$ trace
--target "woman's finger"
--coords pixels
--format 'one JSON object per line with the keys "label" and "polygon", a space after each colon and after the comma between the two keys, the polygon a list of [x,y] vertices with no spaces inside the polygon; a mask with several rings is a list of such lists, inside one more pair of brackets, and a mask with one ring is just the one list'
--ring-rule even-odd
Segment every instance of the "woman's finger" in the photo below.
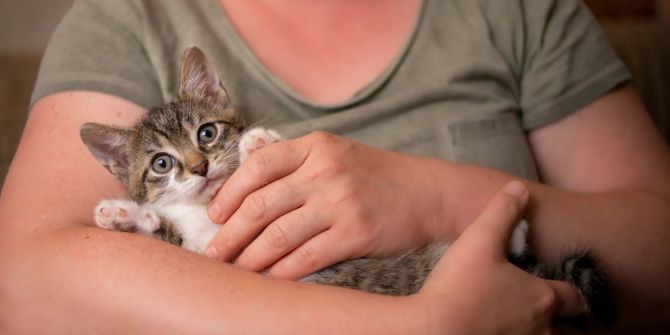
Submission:
{"label": "woman's finger", "polygon": [[340,261],[350,259],[352,255],[347,252],[353,249],[354,239],[346,236],[333,230],[326,230],[305,243],[280,260],[268,269],[268,275],[278,278],[293,280],[301,278]]}
{"label": "woman's finger", "polygon": [[502,188],[488,203],[480,215],[462,234],[456,242],[462,244],[471,239],[478,241],[478,245],[485,245],[498,256],[502,251],[506,252],[507,248],[512,232],[517,225],[529,198],[529,194],[525,185],[518,181],[511,181]]}
{"label": "woman's finger", "polygon": [[556,295],[555,309],[554,312],[556,316],[570,317],[583,315],[589,312],[589,309],[582,295],[577,290],[577,289],[568,283],[563,281],[547,280],[547,283],[553,288]]}
{"label": "woman's finger", "polygon": [[283,215],[300,207],[305,203],[307,188],[295,186],[299,184],[295,175],[291,175],[273,182],[260,189],[255,191],[248,195],[230,218],[208,244],[205,253],[208,257],[224,261],[229,261],[235,256],[255,238],[272,222]]}
{"label": "woman's finger", "polygon": [[274,181],[290,174],[299,168],[307,158],[307,151],[301,141],[294,140],[274,143],[262,148],[251,155],[233,174],[222,187],[209,205],[208,212],[210,219],[216,223],[223,223],[228,220],[247,197],[251,193]]}
{"label": "woman's finger", "polygon": [[328,225],[327,221],[320,217],[311,209],[306,206],[297,209],[279,218],[266,227],[264,231],[247,247],[235,261],[235,263],[247,269],[254,271],[261,271],[273,264],[307,241],[321,233],[327,229]]}

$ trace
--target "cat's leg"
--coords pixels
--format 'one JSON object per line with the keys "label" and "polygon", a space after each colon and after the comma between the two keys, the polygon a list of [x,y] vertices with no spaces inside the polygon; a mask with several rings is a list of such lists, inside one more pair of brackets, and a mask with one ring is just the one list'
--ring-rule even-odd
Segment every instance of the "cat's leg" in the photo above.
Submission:
{"label": "cat's leg", "polygon": [[243,162],[250,154],[263,147],[269,144],[277,142],[281,140],[281,136],[276,131],[260,127],[256,127],[247,131],[243,134],[239,143],[240,162]]}
{"label": "cat's leg", "polygon": [[145,208],[130,200],[102,200],[95,209],[94,219],[97,226],[109,230],[115,230],[127,232],[137,232],[150,235],[160,228],[160,220],[157,214],[151,209]]}

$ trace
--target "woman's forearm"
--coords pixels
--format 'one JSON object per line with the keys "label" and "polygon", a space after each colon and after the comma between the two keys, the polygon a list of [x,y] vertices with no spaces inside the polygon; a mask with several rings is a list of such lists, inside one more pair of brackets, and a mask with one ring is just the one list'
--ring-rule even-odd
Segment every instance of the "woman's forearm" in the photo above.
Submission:
{"label": "woman's forearm", "polygon": [[[654,189],[632,189],[595,193],[580,193],[561,190],[530,181],[524,181],[532,194],[527,216],[531,224],[531,240],[534,250],[543,261],[554,262],[572,252],[590,249],[594,252],[609,276],[620,311],[621,321],[634,320],[639,327],[643,320],[656,325],[667,318],[670,295],[666,290],[661,290],[670,274],[670,260],[666,257],[670,249],[670,197]],[[507,181],[516,178],[500,172],[476,167],[431,160],[430,164],[440,185],[447,185],[443,191],[442,210],[450,223],[445,222],[441,230],[437,230],[438,239],[447,240],[455,238],[476,217],[490,197]]]}
{"label": "woman's forearm", "polygon": [[408,328],[410,322],[419,322],[417,318],[408,317],[409,312],[397,298],[368,294],[351,290],[276,280],[238,269],[142,236],[104,231],[96,228],[74,227],[38,232],[18,240],[11,246],[3,241],[3,256],[0,260],[3,269],[0,325],[3,333],[20,334],[48,333],[52,334],[159,333],[165,334],[174,333],[203,334],[226,333],[236,334],[247,333],[279,334],[286,333],[411,333],[417,329]]}
{"label": "woman's forearm", "polygon": [[670,247],[670,198],[651,190],[635,189],[595,193],[577,193],[538,187],[536,201],[531,205],[530,220],[537,222],[533,238],[539,255],[545,259],[556,259],[569,253],[581,250],[592,250],[608,275],[619,313],[619,321],[623,324],[633,324],[637,327],[662,327],[667,328],[670,324],[667,317],[670,312],[670,292],[658,288],[666,287],[667,279],[670,274],[670,262],[667,257]]}
{"label": "woman's forearm", "polygon": [[129,127],[145,113],[145,109],[119,98],[94,92],[62,92],[42,99],[34,105],[20,144],[0,195],[0,334],[29,334],[180,333],[184,334],[241,333],[313,333],[328,331],[341,333],[380,332],[377,327],[389,327],[387,332],[410,332],[400,323],[417,319],[396,317],[396,299],[342,289],[273,280],[223,264],[143,236],[106,231],[86,225],[92,221],[94,207],[100,199],[127,198],[121,185],[90,156],[79,137],[79,126],[87,121]]}

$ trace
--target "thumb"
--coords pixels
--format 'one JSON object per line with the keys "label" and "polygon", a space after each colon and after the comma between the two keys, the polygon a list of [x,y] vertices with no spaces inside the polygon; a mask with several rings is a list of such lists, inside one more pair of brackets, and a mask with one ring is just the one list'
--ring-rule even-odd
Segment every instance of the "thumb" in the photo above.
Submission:
{"label": "thumb", "polygon": [[508,241],[521,216],[529,198],[529,194],[528,190],[524,184],[518,181],[511,181],[506,184],[488,203],[480,215],[463,233],[457,242],[465,240],[474,239],[479,240],[483,245],[487,245],[497,254],[507,250]]}
{"label": "thumb", "polygon": [[554,312],[556,316],[570,317],[579,316],[588,313],[589,309],[582,295],[571,285],[566,282],[551,280],[547,280],[547,282],[553,289],[556,295],[555,308]]}

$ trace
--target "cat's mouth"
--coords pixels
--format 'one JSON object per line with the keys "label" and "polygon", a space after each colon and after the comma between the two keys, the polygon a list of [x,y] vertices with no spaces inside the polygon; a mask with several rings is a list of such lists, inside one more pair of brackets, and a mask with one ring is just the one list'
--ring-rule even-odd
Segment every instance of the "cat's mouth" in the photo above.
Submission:
{"label": "cat's mouth", "polygon": [[214,164],[205,176],[194,176],[191,182],[193,182],[189,193],[191,194],[190,198],[200,202],[209,202],[217,193],[232,173],[227,168],[218,168]]}
{"label": "cat's mouth", "polygon": [[224,180],[222,179],[207,179],[204,185],[203,186],[203,190],[205,190],[213,188],[218,188],[222,186]]}
{"label": "cat's mouth", "polygon": [[227,176],[221,176],[213,178],[204,178],[202,181],[202,186],[198,189],[197,193],[202,196],[207,196],[208,200],[212,198],[218,191],[220,189],[227,178]]}

